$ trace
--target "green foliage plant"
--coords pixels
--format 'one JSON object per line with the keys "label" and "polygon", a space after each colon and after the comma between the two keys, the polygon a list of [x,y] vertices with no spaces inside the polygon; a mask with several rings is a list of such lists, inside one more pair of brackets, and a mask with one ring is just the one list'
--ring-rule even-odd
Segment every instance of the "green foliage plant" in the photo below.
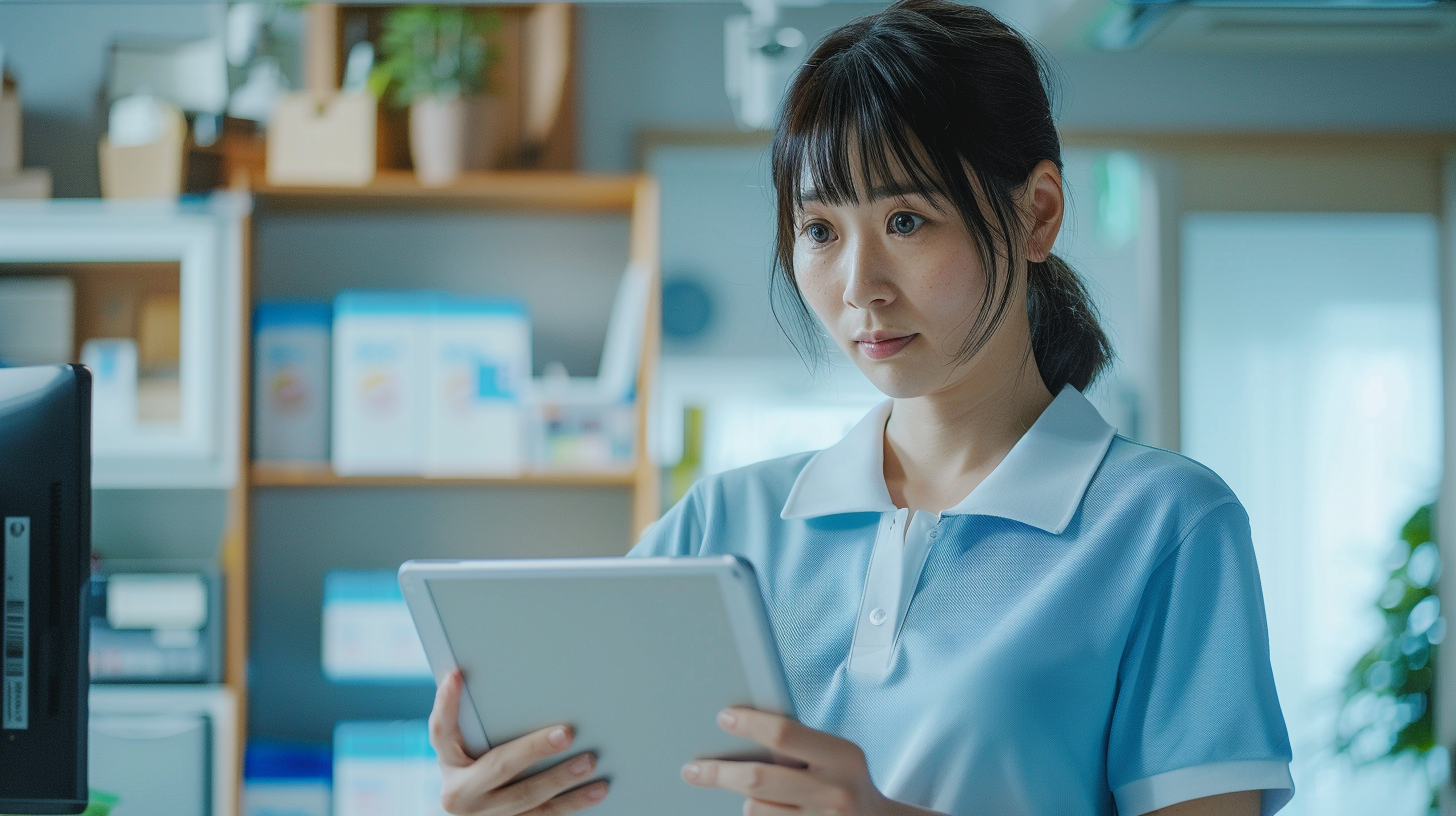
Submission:
{"label": "green foliage plant", "polygon": [[428,5],[409,5],[393,9],[386,14],[380,44],[381,58],[369,77],[369,87],[378,98],[388,94],[392,103],[403,108],[422,97],[449,98],[486,91],[486,72],[497,56],[497,49],[489,38],[501,25],[501,15],[496,11]]}
{"label": "green foliage plant", "polygon": [[1446,752],[1436,741],[1432,708],[1437,650],[1446,633],[1446,621],[1441,615],[1436,589],[1441,567],[1434,535],[1434,505],[1421,507],[1404,525],[1385,565],[1390,571],[1376,605],[1385,623],[1377,641],[1350,669],[1344,687],[1344,700],[1337,726],[1335,752],[1347,756],[1361,765],[1407,757],[1425,769],[1431,792],[1430,813],[1438,813],[1437,791],[1448,775]]}

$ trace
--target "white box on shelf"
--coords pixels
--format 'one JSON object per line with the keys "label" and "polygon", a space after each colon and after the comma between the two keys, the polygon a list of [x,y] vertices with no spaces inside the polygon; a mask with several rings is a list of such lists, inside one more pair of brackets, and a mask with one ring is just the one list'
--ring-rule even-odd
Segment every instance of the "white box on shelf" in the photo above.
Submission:
{"label": "white box on shelf", "polygon": [[56,276],[17,276],[0,278],[0,364],[12,366],[47,365],[73,362],[74,316],[75,310],[74,287],[69,278]]}
{"label": "white box on shelf", "polygon": [[531,372],[530,324],[525,304],[517,300],[442,296],[436,297],[431,319],[428,439],[425,471],[432,475],[516,475],[523,471],[526,460],[522,396],[529,384]]}
{"label": "white box on shelf", "polygon": [[335,682],[433,683],[432,674],[394,571],[331,571],[325,575],[322,620],[322,664],[324,676]]}
{"label": "white box on shelf", "polygon": [[418,474],[424,465],[426,440],[428,312],[431,296],[424,293],[398,292],[344,292],[337,297],[334,310],[332,463],[336,472],[346,475]]}
{"label": "white box on shelf", "polygon": [[81,362],[92,371],[92,409],[93,451],[99,456],[116,449],[125,450],[128,439],[136,432],[138,387],[138,355],[136,342],[129,338],[88,339],[82,346]]}
{"label": "white box on shelf", "polygon": [[391,722],[341,722],[336,725],[334,735],[334,779],[333,792],[334,816],[445,816],[440,800],[441,778],[435,755],[429,744],[425,720]]}
{"label": "white box on shelf", "polygon": [[254,458],[258,460],[319,462],[328,461],[329,397],[329,361],[332,324],[332,306],[322,303],[267,302],[255,308]]}

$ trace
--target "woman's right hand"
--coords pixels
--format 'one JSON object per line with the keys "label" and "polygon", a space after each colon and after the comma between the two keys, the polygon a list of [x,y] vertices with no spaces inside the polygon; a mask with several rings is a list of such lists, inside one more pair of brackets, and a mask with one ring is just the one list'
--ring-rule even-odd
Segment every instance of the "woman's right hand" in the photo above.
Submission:
{"label": "woman's right hand", "polygon": [[518,775],[536,762],[569,749],[573,739],[572,729],[564,725],[551,726],[494,747],[475,760],[466,753],[458,723],[463,678],[457,670],[439,686],[429,721],[429,739],[438,757],[443,779],[441,801],[446,812],[460,816],[565,816],[596,805],[607,795],[608,783],[602,780],[579,788],[595,769],[595,756],[585,752],[528,778],[513,782]]}

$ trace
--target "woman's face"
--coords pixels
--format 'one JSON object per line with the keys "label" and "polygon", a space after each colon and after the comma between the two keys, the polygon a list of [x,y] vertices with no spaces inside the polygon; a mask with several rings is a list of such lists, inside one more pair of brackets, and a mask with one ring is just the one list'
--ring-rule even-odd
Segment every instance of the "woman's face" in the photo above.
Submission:
{"label": "woman's face", "polygon": [[[818,199],[806,183],[802,215],[797,226],[794,253],[795,277],[806,301],[837,344],[884,394],[899,399],[920,397],[1032,367],[1028,319],[1025,309],[1025,259],[1044,260],[1060,223],[1061,205],[1060,179],[1053,164],[1045,161],[1029,179],[1026,207],[1029,244],[1012,270],[1013,288],[1006,317],[981,350],[967,360],[956,361],[985,299],[987,271],[975,242],[959,213],[945,200],[931,200],[895,185],[872,188],[867,201],[832,206]],[[1056,214],[1049,225],[1042,216],[1052,203]]]}
{"label": "woman's face", "polygon": [[950,204],[891,187],[874,188],[866,201],[840,205],[825,204],[807,186],[794,244],[794,273],[805,299],[833,340],[881,391],[897,400],[928,395],[956,383],[984,352],[958,365],[954,362],[980,309],[986,290],[986,269],[965,222]]}

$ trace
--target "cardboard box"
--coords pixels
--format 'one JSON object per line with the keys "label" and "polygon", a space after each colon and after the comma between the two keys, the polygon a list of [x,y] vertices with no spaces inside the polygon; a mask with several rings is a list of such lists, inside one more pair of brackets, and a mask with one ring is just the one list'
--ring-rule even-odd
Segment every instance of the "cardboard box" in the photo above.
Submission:
{"label": "cardboard box", "polygon": [[518,475],[526,466],[525,423],[522,397],[531,380],[530,320],[524,303],[514,300],[439,296],[435,301],[431,318],[428,435],[425,472],[432,475]]}
{"label": "cardboard box", "polygon": [[18,89],[14,80],[7,76],[0,80],[0,179],[17,175],[21,172],[22,162],[21,110]]}
{"label": "cardboard box", "polygon": [[267,182],[273,185],[364,186],[374,179],[376,165],[376,100],[369,93],[341,94],[326,97],[299,92],[282,97],[272,112],[267,133]]}
{"label": "cardboard box", "polygon": [[422,293],[344,292],[335,301],[333,339],[332,465],[337,473],[348,475],[418,474],[422,471],[425,454],[428,382],[428,316],[430,296]]}
{"label": "cardboard box", "polygon": [[52,196],[52,176],[48,168],[31,168],[22,170],[16,175],[0,175],[0,199],[46,199]]}
{"label": "cardboard box", "polygon": [[174,198],[182,194],[184,147],[187,131],[186,119],[178,109],[168,107],[164,113],[165,121],[161,138],[148,144],[129,146],[113,146],[105,136],[101,141],[99,151],[102,196],[108,198]]}

